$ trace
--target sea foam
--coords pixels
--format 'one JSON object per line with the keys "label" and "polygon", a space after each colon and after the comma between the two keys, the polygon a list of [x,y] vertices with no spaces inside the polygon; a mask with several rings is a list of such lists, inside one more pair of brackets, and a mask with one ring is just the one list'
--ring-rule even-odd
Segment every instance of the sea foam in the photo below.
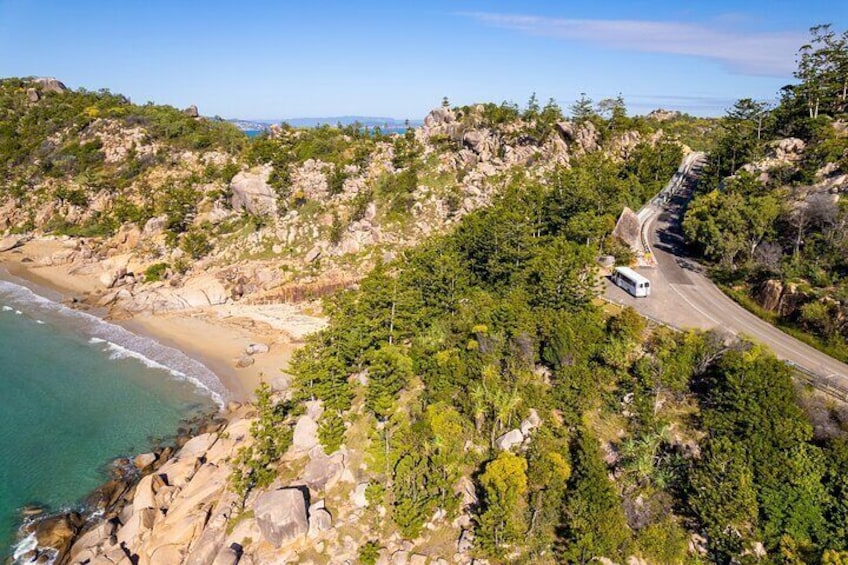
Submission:
{"label": "sea foam", "polygon": [[16,314],[23,315],[21,308],[29,314],[37,312],[39,318],[33,320],[37,323],[44,323],[43,318],[53,323],[64,325],[73,324],[74,328],[89,336],[91,344],[105,344],[103,350],[112,359],[132,359],[143,364],[149,368],[167,372],[172,378],[189,381],[209,395],[219,407],[223,407],[229,395],[219,378],[203,364],[189,357],[179,350],[160,343],[153,339],[137,335],[122,327],[108,322],[96,316],[71,308],[40,295],[26,287],[7,280],[0,279],[0,297],[5,302],[14,306],[2,306],[3,311],[15,311]]}

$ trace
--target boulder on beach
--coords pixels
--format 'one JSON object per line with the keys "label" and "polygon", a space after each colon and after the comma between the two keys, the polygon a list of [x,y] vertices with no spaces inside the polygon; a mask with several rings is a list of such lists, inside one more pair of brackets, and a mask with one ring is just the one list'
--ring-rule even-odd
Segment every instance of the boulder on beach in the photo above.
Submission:
{"label": "boulder on beach", "polygon": [[251,343],[245,348],[245,352],[249,355],[251,355],[267,353],[270,349],[268,345],[263,343]]}
{"label": "boulder on beach", "polygon": [[15,235],[0,239],[0,252],[3,252],[11,250],[23,244],[23,239],[20,237]]}
{"label": "boulder on beach", "polygon": [[255,359],[251,356],[246,354],[239,358],[236,362],[236,368],[247,368],[255,363]]}

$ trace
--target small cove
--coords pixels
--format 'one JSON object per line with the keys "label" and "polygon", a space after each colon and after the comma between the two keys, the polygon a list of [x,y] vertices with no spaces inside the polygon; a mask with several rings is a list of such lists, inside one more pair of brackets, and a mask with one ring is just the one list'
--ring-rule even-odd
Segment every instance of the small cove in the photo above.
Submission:
{"label": "small cove", "polygon": [[78,312],[43,297],[3,276],[0,280],[0,561],[10,556],[20,518],[20,509],[34,503],[52,511],[78,507],[85,496],[107,479],[108,464],[116,458],[148,450],[159,440],[172,436],[184,419],[214,411],[226,398],[226,390],[206,367],[173,349],[82,312]]}

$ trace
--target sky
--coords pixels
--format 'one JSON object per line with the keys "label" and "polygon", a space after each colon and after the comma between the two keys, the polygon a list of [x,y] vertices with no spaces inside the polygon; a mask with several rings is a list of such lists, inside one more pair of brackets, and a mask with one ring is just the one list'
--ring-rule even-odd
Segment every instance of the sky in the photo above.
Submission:
{"label": "sky", "polygon": [[631,115],[662,107],[700,115],[720,115],[740,97],[774,101],[781,87],[792,82],[796,50],[808,40],[810,26],[830,22],[839,33],[848,29],[848,2],[837,0],[655,1],[553,0],[544,1],[404,0],[387,1],[129,0],[0,0],[0,76],[55,76],[71,88],[108,89],[143,104],[148,101],[180,107],[196,104],[203,115],[248,119],[304,118],[350,115],[421,119],[447,95],[452,105],[509,101],[524,105],[533,92],[543,102],[553,97],[565,109],[584,93],[594,101],[622,95]]}

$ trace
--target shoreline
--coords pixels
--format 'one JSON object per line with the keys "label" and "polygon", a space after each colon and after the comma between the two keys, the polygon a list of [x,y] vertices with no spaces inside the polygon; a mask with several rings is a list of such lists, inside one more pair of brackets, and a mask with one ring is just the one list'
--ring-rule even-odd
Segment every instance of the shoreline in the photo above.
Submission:
{"label": "shoreline", "polygon": [[[255,390],[263,380],[276,389],[287,389],[290,380],[285,372],[292,354],[302,343],[303,335],[322,326],[323,320],[301,314],[296,307],[284,304],[265,306],[224,305],[161,313],[141,313],[125,318],[111,316],[107,308],[94,306],[98,297],[106,290],[96,275],[75,273],[72,265],[39,266],[39,260],[61,250],[66,242],[52,239],[34,239],[15,249],[0,253],[0,271],[5,271],[18,281],[13,281],[48,299],[87,313],[165,346],[178,350],[213,373],[227,393],[227,400],[245,402],[253,399]],[[261,344],[268,347],[268,352],[246,355],[246,348],[252,344]],[[245,359],[251,364],[239,368],[239,361]]]}

